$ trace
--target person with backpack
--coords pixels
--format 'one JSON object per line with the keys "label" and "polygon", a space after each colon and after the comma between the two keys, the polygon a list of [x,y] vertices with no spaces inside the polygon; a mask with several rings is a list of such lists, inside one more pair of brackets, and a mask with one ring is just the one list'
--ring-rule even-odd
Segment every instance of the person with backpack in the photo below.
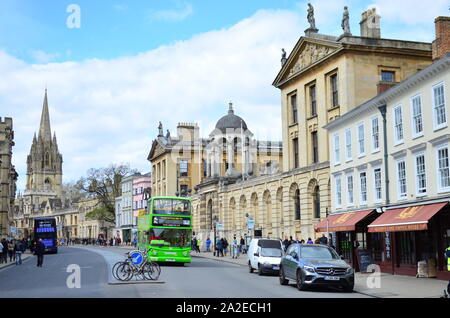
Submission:
{"label": "person with backpack", "polygon": [[15,255],[15,264],[18,265],[22,265],[22,261],[21,257],[24,250],[24,247],[22,241],[18,240],[18,242],[17,240],[14,247]]}
{"label": "person with backpack", "polygon": [[223,240],[223,251],[225,256],[227,256],[228,248],[229,244],[227,240],[226,239],[225,237]]}

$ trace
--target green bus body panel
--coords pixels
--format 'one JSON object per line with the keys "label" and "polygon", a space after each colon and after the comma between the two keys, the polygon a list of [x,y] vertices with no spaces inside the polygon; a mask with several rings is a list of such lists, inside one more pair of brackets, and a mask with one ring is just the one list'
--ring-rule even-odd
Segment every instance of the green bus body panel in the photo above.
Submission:
{"label": "green bus body panel", "polygon": [[[192,204],[191,199],[182,197],[168,196],[157,196],[149,199],[147,214],[138,217],[138,232],[145,232],[152,228],[190,230],[192,231]],[[158,199],[166,199],[185,200],[191,202],[190,215],[169,215],[176,217],[189,217],[191,221],[191,227],[179,227],[157,226],[153,226],[151,221],[154,216],[166,216],[161,214],[152,214],[153,208],[153,202]],[[147,244],[138,240],[137,248],[141,250],[148,249],[148,256],[151,261],[160,262],[191,263],[191,247],[173,247],[163,246],[167,243],[163,240],[153,240],[148,244]]]}

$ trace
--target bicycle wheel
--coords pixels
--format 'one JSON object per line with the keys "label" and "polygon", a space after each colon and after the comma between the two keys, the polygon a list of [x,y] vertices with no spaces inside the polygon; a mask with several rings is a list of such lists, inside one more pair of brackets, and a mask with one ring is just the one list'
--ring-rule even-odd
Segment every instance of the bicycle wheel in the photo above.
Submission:
{"label": "bicycle wheel", "polygon": [[143,271],[145,279],[150,280],[156,280],[158,279],[160,274],[160,270],[155,265],[155,263],[151,262],[147,262],[143,267]]}
{"label": "bicycle wheel", "polygon": [[118,266],[119,266],[124,263],[122,261],[118,261],[120,262],[115,263],[113,267],[112,268],[112,274],[113,276],[116,280],[120,280],[117,275],[117,270]]}
{"label": "bicycle wheel", "polygon": [[117,267],[116,274],[119,280],[124,281],[129,281],[133,276],[133,270],[131,266],[128,263],[124,262],[122,264]]}

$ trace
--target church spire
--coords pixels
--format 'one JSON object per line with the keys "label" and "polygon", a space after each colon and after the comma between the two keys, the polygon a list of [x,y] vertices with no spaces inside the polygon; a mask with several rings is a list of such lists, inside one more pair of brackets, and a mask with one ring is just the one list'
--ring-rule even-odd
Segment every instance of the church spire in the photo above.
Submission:
{"label": "church spire", "polygon": [[39,132],[39,136],[40,138],[41,136],[44,141],[50,141],[52,140],[50,124],[49,112],[48,108],[47,89],[45,89],[45,95],[44,99],[42,112],[40,125]]}

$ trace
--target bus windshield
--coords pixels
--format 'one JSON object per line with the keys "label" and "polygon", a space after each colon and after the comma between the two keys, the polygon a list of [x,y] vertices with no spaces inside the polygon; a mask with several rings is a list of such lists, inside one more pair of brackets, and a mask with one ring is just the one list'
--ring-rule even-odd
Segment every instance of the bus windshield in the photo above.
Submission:
{"label": "bus windshield", "polygon": [[157,228],[151,228],[149,231],[149,238],[151,245],[162,247],[190,247],[191,233],[193,231],[186,229],[179,229]]}
{"label": "bus windshield", "polygon": [[171,215],[191,215],[191,205],[189,200],[172,199],[166,198],[168,199],[154,199],[153,204],[153,210],[152,214]]}

